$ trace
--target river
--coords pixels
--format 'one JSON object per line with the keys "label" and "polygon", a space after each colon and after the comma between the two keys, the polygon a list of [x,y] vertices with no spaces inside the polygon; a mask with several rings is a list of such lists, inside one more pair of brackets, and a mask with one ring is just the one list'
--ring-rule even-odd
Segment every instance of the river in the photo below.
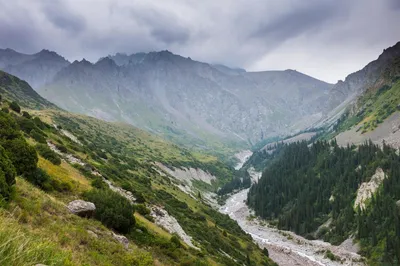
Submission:
{"label": "river", "polygon": [[[232,219],[236,220],[243,230],[252,236],[254,241],[262,248],[266,247],[268,249],[270,258],[282,266],[291,266],[296,265],[303,266],[328,266],[351,265],[366,265],[361,262],[361,256],[351,250],[354,248],[349,240],[344,245],[338,246],[334,246],[328,243],[318,240],[311,241],[306,239],[291,232],[279,230],[267,224],[266,222],[259,219],[248,220],[251,212],[245,203],[249,189],[245,189],[230,196],[226,201],[225,205],[221,206],[219,210],[221,213],[228,214]],[[325,257],[325,250],[329,250],[334,254],[339,257],[341,261],[333,261]],[[260,173],[256,172],[252,169],[249,173],[251,174],[253,182],[259,179]],[[250,156],[241,156],[241,158],[247,158]]]}

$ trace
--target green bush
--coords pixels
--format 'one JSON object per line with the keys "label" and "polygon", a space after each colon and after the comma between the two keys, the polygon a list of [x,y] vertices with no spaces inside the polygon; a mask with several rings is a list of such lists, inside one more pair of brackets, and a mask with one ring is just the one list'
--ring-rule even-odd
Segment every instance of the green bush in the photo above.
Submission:
{"label": "green bush", "polygon": [[46,171],[40,168],[37,168],[35,172],[25,177],[28,181],[34,185],[39,187],[46,191],[51,191],[52,189],[51,181],[51,177],[48,175]]}
{"label": "green bush", "polygon": [[28,119],[31,119],[31,116],[28,112],[24,111],[22,112],[22,116]]}
{"label": "green bush", "polygon": [[15,177],[16,173],[11,161],[8,157],[4,148],[0,146],[0,198],[7,200],[11,197],[12,187],[15,183]]}
{"label": "green bush", "polygon": [[45,134],[43,134],[37,130],[35,129],[34,129],[30,132],[30,136],[36,141],[43,144],[46,144],[46,139],[44,135]]}
{"label": "green bush", "polygon": [[33,130],[37,127],[36,126],[35,123],[31,120],[24,117],[18,117],[18,119],[16,119],[21,130],[28,134]]}
{"label": "green bush", "polygon": [[10,158],[15,168],[18,175],[30,174],[34,172],[37,167],[38,157],[35,149],[31,146],[21,137],[5,142],[3,145],[9,158]]}
{"label": "green bush", "polygon": [[68,151],[68,150],[64,145],[60,144],[55,144],[56,148],[62,152],[65,153],[69,152]]}
{"label": "green bush", "polygon": [[116,193],[108,189],[104,189],[100,190],[94,189],[84,194],[86,200],[94,203],[96,207],[95,218],[100,221],[106,226],[115,230],[121,233],[128,233],[132,229],[135,224],[134,212],[134,208],[127,199]]}
{"label": "green bush", "polygon": [[36,147],[36,149],[40,155],[51,162],[55,165],[60,165],[61,163],[61,159],[59,155],[53,151],[45,144],[37,144]]}
{"label": "green bush", "polygon": [[143,216],[149,215],[150,214],[150,210],[143,204],[136,204],[135,207],[135,211],[142,215]]}
{"label": "green bush", "polygon": [[14,101],[10,103],[9,106],[12,110],[18,113],[20,113],[21,109],[18,103]]}
{"label": "green bush", "polygon": [[0,110],[5,113],[9,113],[9,109],[6,107],[4,107]]}

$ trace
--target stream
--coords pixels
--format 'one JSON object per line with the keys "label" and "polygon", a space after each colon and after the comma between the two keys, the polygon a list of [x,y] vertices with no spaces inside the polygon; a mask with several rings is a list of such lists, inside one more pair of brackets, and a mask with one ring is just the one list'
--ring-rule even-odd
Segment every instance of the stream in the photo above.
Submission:
{"label": "stream", "polygon": [[[222,213],[227,214],[233,219],[237,221],[239,225],[244,231],[252,236],[254,241],[262,248],[267,248],[271,259],[282,266],[291,266],[295,265],[306,266],[322,266],[355,265],[365,265],[362,261],[361,256],[354,252],[354,247],[351,240],[348,240],[340,246],[334,246],[326,242],[319,240],[308,240],[291,232],[279,230],[271,226],[267,223],[257,218],[249,220],[251,212],[245,203],[249,189],[245,189],[230,196],[226,201],[225,205],[221,206],[219,210]],[[325,257],[326,250],[329,250],[341,260],[339,261],[333,261]],[[252,178],[255,183],[262,174],[251,168],[249,172]],[[240,157],[247,160],[249,156],[242,153]],[[244,161],[239,163],[243,165]]]}

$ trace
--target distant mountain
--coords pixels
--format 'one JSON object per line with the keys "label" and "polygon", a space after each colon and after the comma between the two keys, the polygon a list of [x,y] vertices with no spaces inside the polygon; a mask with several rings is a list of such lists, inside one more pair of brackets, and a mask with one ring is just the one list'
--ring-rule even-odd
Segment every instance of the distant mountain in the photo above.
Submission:
{"label": "distant mountain", "polygon": [[289,132],[296,129],[293,124],[303,121],[309,124],[320,118],[324,100],[331,85],[292,70],[280,71],[252,72],[207,64],[179,56],[167,51],[140,53],[131,55],[119,54],[103,58],[94,64],[84,60],[76,61],[64,68],[55,75],[53,82],[38,90],[43,96],[67,110],[87,114],[107,120],[119,120],[160,133],[185,131],[191,135],[199,137],[209,134],[241,140],[258,140],[263,137]]}
{"label": "distant mountain", "polygon": [[23,107],[34,109],[53,109],[57,108],[56,106],[40,96],[39,94],[30,87],[28,83],[16,77],[2,71],[0,71],[0,93],[1,97],[10,101],[16,101]]}
{"label": "distant mountain", "polygon": [[70,63],[61,56],[54,52],[47,50],[43,50],[35,54],[30,55],[17,52],[11,49],[0,49],[0,69],[6,72],[16,76],[28,82],[32,87],[36,89],[46,84],[52,80],[56,73],[60,71],[63,68],[70,64]]}
{"label": "distant mountain", "polygon": [[324,113],[330,122],[334,121],[345,111],[346,107],[352,104],[365,92],[371,89],[375,89],[387,83],[390,83],[390,77],[395,77],[400,74],[400,69],[398,63],[400,59],[400,41],[397,44],[384,50],[382,54],[375,60],[371,62],[362,69],[347,76],[344,81],[340,81],[332,87],[329,93],[327,102]]}

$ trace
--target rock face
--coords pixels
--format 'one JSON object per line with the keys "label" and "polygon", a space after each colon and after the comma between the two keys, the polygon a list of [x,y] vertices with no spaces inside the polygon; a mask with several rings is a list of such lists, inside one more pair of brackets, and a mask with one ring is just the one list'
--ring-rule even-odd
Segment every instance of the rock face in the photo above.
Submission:
{"label": "rock face", "polygon": [[67,207],[72,213],[82,217],[88,217],[92,216],[96,209],[95,205],[93,203],[81,200],[74,200],[69,203]]}
{"label": "rock face", "polygon": [[167,211],[160,207],[155,206],[151,206],[151,214],[150,214],[154,219],[155,223],[159,226],[163,228],[167,231],[172,234],[176,233],[186,244],[195,249],[200,249],[193,245],[192,241],[192,237],[186,234],[186,233],[175,218],[169,215]]}
{"label": "rock face", "polygon": [[190,187],[192,186],[192,180],[196,180],[204,182],[211,185],[211,181],[216,180],[216,177],[209,173],[197,168],[184,168],[186,167],[178,168],[172,168],[174,169],[169,168],[161,163],[156,162],[158,163],[155,163],[159,168],[167,173],[173,177],[185,183]]}
{"label": "rock face", "polygon": [[367,200],[371,198],[382,183],[385,178],[385,174],[381,168],[377,168],[376,173],[372,176],[370,181],[369,182],[365,182],[361,184],[357,192],[357,196],[354,204],[354,208],[356,208],[359,206],[362,210],[366,208],[365,204]]}
{"label": "rock face", "polygon": [[130,191],[125,190],[120,187],[114,186],[112,182],[108,180],[103,177],[103,181],[108,185],[111,190],[119,194],[124,197],[132,204],[136,201],[136,199]]}

